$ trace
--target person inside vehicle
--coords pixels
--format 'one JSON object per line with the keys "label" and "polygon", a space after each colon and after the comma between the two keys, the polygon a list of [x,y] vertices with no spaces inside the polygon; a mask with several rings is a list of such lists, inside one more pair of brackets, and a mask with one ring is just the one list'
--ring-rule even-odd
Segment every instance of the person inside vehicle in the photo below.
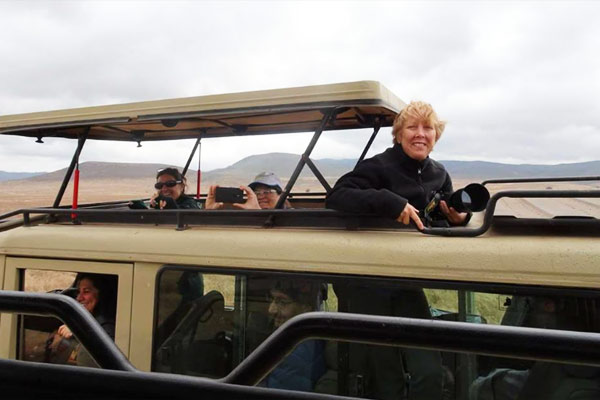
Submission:
{"label": "person inside vehicle", "polygon": [[[356,168],[339,179],[326,199],[326,207],[342,211],[358,213],[370,213],[395,219],[404,224],[408,224],[412,221],[420,230],[425,229],[419,215],[437,191],[449,194],[453,192],[451,179],[443,165],[431,159],[429,155],[444,131],[445,122],[440,120],[430,104],[419,101],[413,101],[400,112],[395,119],[392,132],[394,146],[385,151],[358,164]],[[468,221],[468,213],[459,213],[447,205],[445,201],[440,201],[440,208],[450,225],[465,225]]]}
{"label": "person inside vehicle", "polygon": [[[79,273],[76,278],[73,287],[77,289],[77,293],[76,300],[89,312],[93,315],[96,320],[108,335],[114,340],[115,336],[115,329],[116,307],[118,279],[116,275],[111,275],[87,273]],[[87,366],[97,366],[87,351],[81,347],[75,351],[73,357],[78,365]],[[72,331],[65,325],[58,327],[57,338],[71,339],[73,335]]]}
{"label": "person inside vehicle", "polygon": [[[319,340],[308,340],[299,344],[265,379],[261,384],[266,387],[301,391],[312,391],[318,379],[325,373],[324,342]],[[278,280],[270,291],[268,298],[269,304],[268,311],[274,331],[291,318],[302,313],[319,310],[323,299],[323,285],[315,281],[301,280]]]}
{"label": "person inside vehicle", "polygon": [[[269,209],[274,209],[282,192],[282,185],[280,179],[272,172],[262,172],[255,177],[253,181],[247,186],[241,185],[239,188],[243,191],[246,196],[246,201],[243,203],[232,203],[233,208],[250,210]],[[220,209],[224,208],[224,203],[220,202],[216,202],[215,198],[217,185],[212,185],[209,189],[205,205],[205,209]],[[290,204],[286,201],[283,208],[290,208]]]}
{"label": "person inside vehicle", "polygon": [[185,195],[186,183],[186,178],[181,174],[177,168],[173,167],[169,167],[158,170],[156,177],[156,182],[154,186],[157,191],[150,199],[150,207],[160,209],[195,209],[199,208],[198,203],[192,197]]}

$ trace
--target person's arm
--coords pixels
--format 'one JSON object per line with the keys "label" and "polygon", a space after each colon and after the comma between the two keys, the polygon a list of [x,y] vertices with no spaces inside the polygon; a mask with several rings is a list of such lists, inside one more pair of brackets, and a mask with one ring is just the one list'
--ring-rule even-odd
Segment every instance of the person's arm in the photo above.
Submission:
{"label": "person's arm", "polygon": [[260,210],[261,208],[258,202],[257,196],[251,188],[243,185],[242,184],[239,188],[244,192],[247,197],[245,203],[233,203],[232,206],[237,209],[254,210]]}
{"label": "person's arm", "polygon": [[[450,224],[456,226],[466,225],[470,219],[472,214],[470,213],[461,213],[457,212],[454,208],[447,205],[446,201],[442,200],[439,205],[440,209]],[[450,195],[453,191],[453,187],[450,175],[446,172],[446,179],[442,190],[445,194]]]}
{"label": "person's arm", "polygon": [[326,207],[342,211],[356,213],[370,213],[394,219],[398,219],[408,203],[407,199],[383,187],[383,177],[385,173],[384,168],[376,161],[372,160],[368,160],[359,164],[357,168],[341,177],[327,197],[326,202]]}
{"label": "person's arm", "polygon": [[210,210],[218,209],[222,209],[225,205],[221,202],[216,202],[216,189],[219,185],[213,185],[209,187],[209,189],[205,203],[205,209]]}

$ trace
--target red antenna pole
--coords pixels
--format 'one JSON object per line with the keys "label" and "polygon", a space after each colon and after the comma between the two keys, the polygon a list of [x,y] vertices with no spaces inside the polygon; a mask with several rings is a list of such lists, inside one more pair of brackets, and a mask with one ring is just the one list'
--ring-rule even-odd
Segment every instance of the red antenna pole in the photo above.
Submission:
{"label": "red antenna pole", "polygon": [[201,176],[201,139],[199,139],[198,146],[198,160],[197,179],[197,188],[196,199],[200,199]]}

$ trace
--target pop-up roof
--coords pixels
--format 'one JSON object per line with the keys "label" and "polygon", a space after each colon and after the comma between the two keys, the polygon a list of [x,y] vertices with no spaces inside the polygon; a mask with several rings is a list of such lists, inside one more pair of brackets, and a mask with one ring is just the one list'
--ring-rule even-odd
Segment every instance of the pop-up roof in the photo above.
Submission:
{"label": "pop-up roof", "polygon": [[378,117],[380,126],[392,126],[394,116],[406,105],[381,84],[374,81],[355,82],[205,96],[90,107],[4,116],[0,117],[0,134],[34,137],[62,137],[75,139],[88,129],[87,139],[133,141],[164,140],[190,138],[200,138],[315,131],[323,119],[323,112],[335,108],[335,118],[330,119],[324,130],[350,129],[373,126],[373,120]]}

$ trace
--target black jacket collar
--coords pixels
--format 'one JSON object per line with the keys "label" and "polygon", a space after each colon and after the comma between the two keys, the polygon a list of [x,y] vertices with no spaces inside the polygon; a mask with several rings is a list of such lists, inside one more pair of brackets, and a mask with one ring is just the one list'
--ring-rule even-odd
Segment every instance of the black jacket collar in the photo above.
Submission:
{"label": "black jacket collar", "polygon": [[403,165],[407,166],[412,169],[419,169],[423,170],[430,164],[430,160],[429,156],[424,160],[420,161],[412,158],[405,153],[400,143],[395,143],[392,149],[393,152]]}

